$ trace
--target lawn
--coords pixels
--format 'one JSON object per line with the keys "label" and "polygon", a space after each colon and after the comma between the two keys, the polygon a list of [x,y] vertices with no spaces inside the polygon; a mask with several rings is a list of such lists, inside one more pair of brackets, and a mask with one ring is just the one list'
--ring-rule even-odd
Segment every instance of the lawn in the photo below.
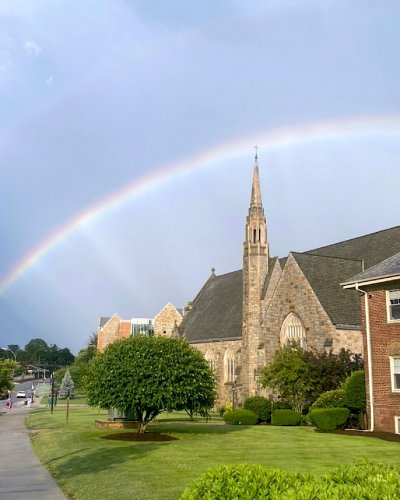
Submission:
{"label": "lawn", "polygon": [[317,433],[307,427],[293,427],[253,426],[249,427],[221,425],[219,418],[207,423],[203,421],[192,423],[183,414],[164,415],[148,427],[148,431],[166,433],[179,439],[167,442],[128,442],[102,439],[103,436],[127,431],[108,431],[96,429],[94,425],[95,419],[106,420],[106,413],[89,408],[76,407],[70,410],[68,425],[66,421],[66,409],[58,406],[51,415],[49,409],[40,409],[29,415],[28,424],[32,430],[34,450],[67,495],[76,499],[150,499],[159,500],[178,499],[181,492],[202,472],[212,466],[228,463],[254,463],[281,468],[290,471],[305,471],[320,474],[337,465],[356,462],[365,458],[374,463],[379,462],[400,465],[400,443],[383,441],[376,438]]}

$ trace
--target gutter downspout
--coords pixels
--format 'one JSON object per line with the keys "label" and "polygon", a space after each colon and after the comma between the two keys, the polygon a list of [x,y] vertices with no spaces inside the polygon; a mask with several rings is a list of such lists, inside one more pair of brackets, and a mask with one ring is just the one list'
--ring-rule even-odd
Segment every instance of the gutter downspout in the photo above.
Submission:
{"label": "gutter downspout", "polygon": [[371,340],[370,323],[369,314],[369,310],[368,293],[364,290],[360,289],[358,283],[356,283],[355,288],[360,293],[364,294],[365,312],[366,327],[367,347],[368,371],[368,380],[370,400],[370,409],[371,413],[370,418],[370,427],[369,431],[372,432],[374,431],[374,405],[373,390],[372,367]]}

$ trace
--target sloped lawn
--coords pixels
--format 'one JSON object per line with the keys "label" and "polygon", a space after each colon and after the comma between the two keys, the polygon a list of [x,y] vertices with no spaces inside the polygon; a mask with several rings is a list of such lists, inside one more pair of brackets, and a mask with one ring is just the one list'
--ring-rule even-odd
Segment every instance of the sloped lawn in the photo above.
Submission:
{"label": "sloped lawn", "polygon": [[164,415],[148,427],[149,432],[167,434],[178,439],[170,441],[150,442],[102,439],[102,437],[118,434],[126,434],[126,430],[117,431],[95,429],[95,419],[106,420],[106,413],[88,408],[75,408],[71,411],[66,425],[66,409],[57,407],[52,416],[47,408],[34,411],[27,420],[32,432],[32,439],[35,452],[67,495],[75,499],[150,499],[159,500],[178,499],[182,491],[202,472],[212,466],[229,463],[252,463],[281,468],[290,471],[305,471],[320,474],[337,465],[354,463],[365,458],[374,463],[379,462],[394,464],[400,467],[400,443],[365,437],[316,433],[309,427],[235,426],[224,425],[218,417],[207,423],[202,420],[192,423],[185,414]]}

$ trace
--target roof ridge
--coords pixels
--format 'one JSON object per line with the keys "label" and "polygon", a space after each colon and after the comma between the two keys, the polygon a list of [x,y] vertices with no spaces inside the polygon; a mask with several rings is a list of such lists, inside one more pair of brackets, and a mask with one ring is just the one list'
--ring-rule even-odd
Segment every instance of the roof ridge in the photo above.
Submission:
{"label": "roof ridge", "polygon": [[292,251],[289,253],[293,254],[304,255],[308,257],[319,257],[331,259],[348,261],[357,262],[362,262],[365,260],[363,259],[352,259],[345,257],[332,256],[330,255],[313,254],[306,252],[296,252]]}
{"label": "roof ridge", "polygon": [[376,231],[359,236],[352,238],[346,239],[342,241],[337,242],[314,248],[301,253],[308,253],[327,248],[328,247],[345,243],[363,238],[381,233],[392,230],[396,228],[400,228],[399,224],[396,226],[390,227],[382,230]]}

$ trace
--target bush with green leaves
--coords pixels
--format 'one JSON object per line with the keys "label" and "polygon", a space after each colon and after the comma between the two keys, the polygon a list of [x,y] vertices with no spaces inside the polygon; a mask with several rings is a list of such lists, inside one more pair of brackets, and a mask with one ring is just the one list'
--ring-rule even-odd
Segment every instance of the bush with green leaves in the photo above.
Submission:
{"label": "bush with green leaves", "polygon": [[230,464],[212,468],[205,472],[189,487],[182,494],[179,500],[222,500],[229,499],[252,500],[263,500],[267,498],[274,500],[352,500],[356,499],[381,500],[399,499],[400,486],[400,470],[394,466],[363,463],[351,466],[347,465],[339,467],[320,477],[315,476],[305,473],[292,473],[272,468],[267,468],[259,465],[239,464]]}
{"label": "bush with green leaves", "polygon": [[223,416],[224,419],[227,424],[238,425],[254,425],[258,423],[258,418],[257,414],[250,410],[242,409],[236,409],[225,413]]}
{"label": "bush with green leaves", "polygon": [[347,421],[350,415],[350,409],[341,407],[343,408],[319,408],[311,410],[310,414],[309,414],[311,422],[316,426],[319,431],[332,431],[344,425]]}
{"label": "bush with green leaves", "polygon": [[60,397],[63,398],[71,397],[72,399],[74,396],[74,389],[75,385],[70,373],[69,369],[67,369],[62,380],[59,392]]}
{"label": "bush with green leaves", "polygon": [[296,426],[301,424],[302,417],[301,413],[288,409],[277,409],[272,412],[271,421],[272,425],[279,426]]}
{"label": "bush with green leaves", "polygon": [[338,388],[321,394],[313,404],[309,410],[320,408],[337,408],[344,407],[344,392],[343,388]]}
{"label": "bush with green leaves", "polygon": [[366,408],[365,378],[365,374],[363,370],[359,370],[353,372],[345,381],[343,385],[344,393],[344,405],[354,412],[359,413],[359,412],[364,413]]}
{"label": "bush with green leaves", "polygon": [[218,410],[220,416],[221,416],[222,418],[225,413],[233,410],[233,406],[232,402],[228,401],[221,407]]}
{"label": "bush with green leaves", "polygon": [[133,413],[138,417],[138,433],[145,433],[146,426],[162,411],[184,410],[207,417],[215,399],[215,381],[212,370],[200,351],[191,346],[183,339],[136,335],[127,339],[119,340],[108,345],[103,353],[97,354],[89,364],[89,371],[86,381],[87,400],[89,404],[105,409],[114,408],[126,414]]}
{"label": "bush with green leaves", "polygon": [[243,408],[252,411],[258,416],[259,422],[270,422],[271,418],[271,402],[267,399],[260,396],[248,397],[244,402]]}

